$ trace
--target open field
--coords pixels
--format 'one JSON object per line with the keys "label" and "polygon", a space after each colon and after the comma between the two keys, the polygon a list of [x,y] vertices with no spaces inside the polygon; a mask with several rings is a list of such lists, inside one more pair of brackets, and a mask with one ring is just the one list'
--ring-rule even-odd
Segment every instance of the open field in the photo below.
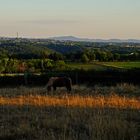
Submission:
{"label": "open field", "polygon": [[81,69],[88,70],[92,70],[92,69],[96,71],[103,71],[109,69],[127,69],[140,68],[140,62],[92,62],[94,63],[85,64],[75,63],[71,63],[67,65],[73,69]]}
{"label": "open field", "polygon": [[34,87],[30,88],[25,87],[11,88],[1,88],[0,91],[0,139],[3,140],[11,139],[18,140],[26,139],[29,140],[53,140],[87,140],[85,139],[92,140],[92,139],[99,140],[139,140],[140,136],[139,134],[140,128],[140,87],[132,85],[124,84],[108,87],[107,86],[101,87],[97,85],[93,87],[79,86],[74,86],[72,93],[67,93],[65,89],[61,88],[57,91],[46,94],[44,87]]}
{"label": "open field", "polygon": [[109,66],[117,68],[121,68],[124,69],[122,68],[126,69],[139,68],[140,68],[140,62],[103,62],[100,64],[106,65],[104,66],[108,66],[111,67]]}
{"label": "open field", "polygon": [[70,64],[66,64],[72,69],[78,69],[89,70],[93,70],[93,69],[97,71],[101,71],[106,70],[106,66],[104,66],[94,63],[85,64],[79,63],[68,63]]}

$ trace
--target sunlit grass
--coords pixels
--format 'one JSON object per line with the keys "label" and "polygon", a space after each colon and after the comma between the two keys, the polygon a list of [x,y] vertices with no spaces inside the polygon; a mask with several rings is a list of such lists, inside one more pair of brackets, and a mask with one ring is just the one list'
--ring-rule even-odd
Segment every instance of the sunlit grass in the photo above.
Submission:
{"label": "sunlit grass", "polygon": [[66,107],[64,106],[77,107],[93,107],[108,108],[106,107],[113,108],[125,108],[140,109],[140,100],[139,100],[135,98],[121,97],[117,95],[103,96],[98,96],[94,97],[90,96],[85,97],[79,96],[64,96],[60,97],[54,96],[56,97],[50,96],[36,96],[30,95],[28,96],[21,96],[9,98],[4,97],[0,97],[0,105],[15,105],[22,106],[26,105],[37,106],[59,106]]}
{"label": "sunlit grass", "polygon": [[65,89],[60,89],[56,92],[46,93],[46,89],[43,87],[29,88],[25,87],[13,88],[4,88],[0,90],[0,105],[15,105],[22,106],[26,105],[37,106],[59,106],[63,107],[67,106],[72,107],[90,107],[95,108],[93,107],[108,108],[106,107],[113,108],[127,108],[140,109],[140,90],[139,86],[135,86],[130,84],[124,84],[126,83],[115,86],[107,87],[106,86],[102,87],[96,85],[93,87],[79,86],[75,86],[73,87],[73,91],[71,93],[67,93]]}

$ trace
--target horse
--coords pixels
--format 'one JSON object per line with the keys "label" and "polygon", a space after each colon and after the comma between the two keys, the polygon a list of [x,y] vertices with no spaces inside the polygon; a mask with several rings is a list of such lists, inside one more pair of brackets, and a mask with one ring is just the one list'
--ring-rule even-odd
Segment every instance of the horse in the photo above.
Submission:
{"label": "horse", "polygon": [[53,90],[56,91],[57,87],[66,87],[67,91],[69,91],[69,93],[72,89],[72,82],[71,78],[67,77],[51,77],[48,82],[46,88],[47,86],[47,90],[48,92],[51,91],[51,90],[53,86]]}

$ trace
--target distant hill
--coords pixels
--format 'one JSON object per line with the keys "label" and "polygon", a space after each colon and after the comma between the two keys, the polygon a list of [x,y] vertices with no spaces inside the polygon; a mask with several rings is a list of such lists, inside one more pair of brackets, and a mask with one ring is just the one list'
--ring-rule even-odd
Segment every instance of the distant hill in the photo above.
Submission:
{"label": "distant hill", "polygon": [[[107,40],[103,39],[97,39],[81,38],[73,36],[56,36],[58,37],[43,38],[35,38],[37,39],[31,38],[20,38],[25,41],[30,41],[34,42],[39,41],[44,41],[42,42],[47,41],[53,40],[56,41],[63,41],[61,42],[66,41],[81,42],[90,42],[105,43],[140,43],[140,39],[105,39]],[[0,37],[0,40],[16,40],[16,38],[2,37]]]}
{"label": "distant hill", "polygon": [[19,42],[18,43],[16,39],[10,39],[12,40],[8,40],[0,41],[0,51],[3,52],[1,51],[6,51],[8,54],[16,56],[18,58],[31,58],[29,59],[33,58],[37,58],[41,56],[44,52],[49,54],[55,51],[51,49],[50,49],[45,46],[41,44],[38,44],[38,42],[31,42],[30,40],[24,41],[22,40]]}
{"label": "distant hill", "polygon": [[86,38],[80,38],[72,36],[61,36],[59,37],[53,37],[48,39],[50,39],[62,41],[79,41],[77,42],[84,41],[91,42],[93,40]]}
{"label": "distant hill", "polygon": [[140,43],[140,40],[134,39],[120,40],[122,39],[110,39],[106,40],[102,39],[95,39],[81,38],[76,37],[72,36],[61,36],[59,37],[52,37],[48,39],[50,39],[62,41],[73,41],[82,42],[80,41],[85,42],[114,42],[119,43],[126,42],[130,43],[128,42],[139,43]]}
{"label": "distant hill", "polygon": [[16,55],[17,57],[24,58],[37,58],[41,56],[44,52],[48,54],[56,52],[64,54],[67,53],[81,51],[83,50],[83,47],[80,45],[75,44],[77,43],[70,43],[72,42],[66,43],[62,42],[53,40],[43,39],[29,39],[21,38],[17,40],[16,38],[0,38],[0,51],[4,51],[8,52],[8,54]]}

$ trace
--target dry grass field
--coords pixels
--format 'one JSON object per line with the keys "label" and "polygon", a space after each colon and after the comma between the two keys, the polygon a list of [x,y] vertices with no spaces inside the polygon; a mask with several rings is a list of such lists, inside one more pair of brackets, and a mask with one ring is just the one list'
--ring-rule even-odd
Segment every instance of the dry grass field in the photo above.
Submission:
{"label": "dry grass field", "polygon": [[85,97],[77,96],[64,96],[60,97],[44,96],[36,96],[30,95],[28,96],[20,96],[11,98],[0,97],[0,105],[10,105],[15,106],[13,105],[20,106],[36,106],[45,107],[50,106],[57,107],[55,106],[64,107],[91,107],[108,108],[119,108],[124,109],[128,108],[135,109],[140,109],[140,103],[139,99],[133,98],[123,97],[117,96],[119,95],[101,96],[92,97],[90,96]]}
{"label": "dry grass field", "polygon": [[9,139],[16,140],[78,140],[132,140],[139,140],[140,138],[140,87],[128,84],[122,84],[115,86],[109,87],[105,86],[103,87],[98,85],[89,88],[85,86],[74,86],[72,93],[67,93],[65,89],[60,89],[56,92],[46,93],[44,87],[31,87],[5,88],[1,88],[0,91],[0,140],[5,140]]}

